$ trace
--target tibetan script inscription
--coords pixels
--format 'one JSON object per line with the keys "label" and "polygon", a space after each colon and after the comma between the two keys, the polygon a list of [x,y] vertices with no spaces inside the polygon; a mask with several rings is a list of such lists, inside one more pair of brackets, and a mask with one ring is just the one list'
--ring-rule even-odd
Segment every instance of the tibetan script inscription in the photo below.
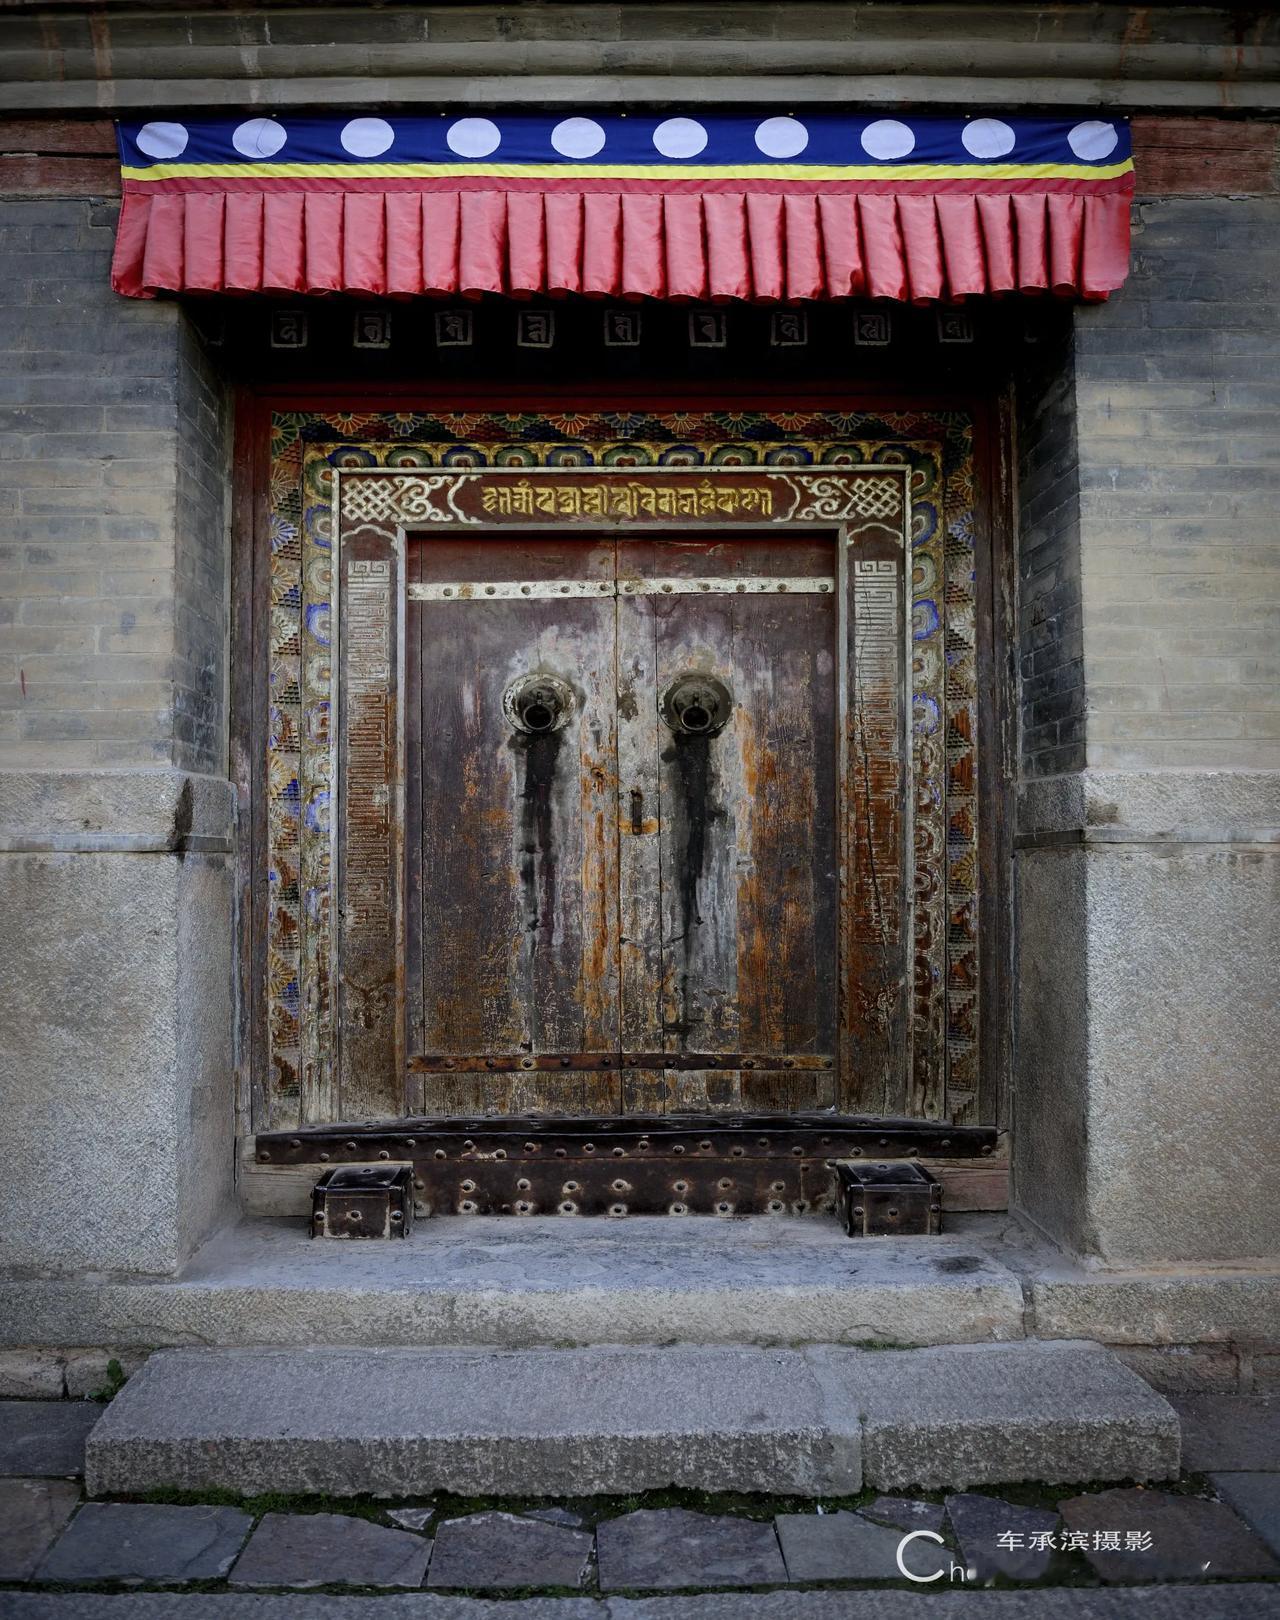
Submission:
{"label": "tibetan script inscription", "polygon": [[480,525],[582,522],[607,525],[801,522],[821,524],[883,519],[889,532],[898,532],[907,506],[903,478],[894,471],[839,477],[828,472],[747,470],[618,474],[599,470],[529,475],[502,470],[406,473],[393,477],[345,469],[341,487],[342,518],[348,523],[399,524],[409,529],[441,522]]}
{"label": "tibetan script inscription", "polygon": [[487,482],[479,505],[486,516],[505,516],[625,519],[652,518],[771,518],[774,513],[773,491],[768,483],[748,482],[738,478],[716,482],[706,479],[694,483],[653,479],[619,481],[598,479],[563,481],[527,478],[508,483]]}

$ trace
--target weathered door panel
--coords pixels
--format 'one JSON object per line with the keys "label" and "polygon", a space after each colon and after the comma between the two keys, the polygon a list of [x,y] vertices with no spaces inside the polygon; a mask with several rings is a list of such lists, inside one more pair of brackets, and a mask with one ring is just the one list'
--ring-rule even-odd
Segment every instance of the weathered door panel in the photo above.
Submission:
{"label": "weathered door panel", "polygon": [[[835,548],[829,539],[580,541],[524,536],[498,542],[418,541],[409,546],[407,1023],[410,1108],[446,1113],[700,1109],[797,1109],[835,1105]],[[551,676],[572,692],[572,713],[563,728],[534,736],[517,728],[505,696],[521,678]],[[692,733],[672,717],[673,682],[717,680],[728,706],[716,735]],[[664,1054],[672,1064],[636,1062],[636,1054]]]}
{"label": "weathered door panel", "polygon": [[[617,1053],[619,1043],[614,626],[612,545],[537,539],[466,546],[420,541],[410,549],[409,635],[416,640],[417,686],[406,744],[418,761],[408,813],[418,846],[411,877],[408,979],[409,1061],[418,1103],[427,1112],[607,1111],[618,1107],[616,1070],[574,1066],[560,1073],[534,1067],[542,1055]],[[503,699],[515,683],[534,674],[555,676],[571,695],[564,725],[538,733],[519,729]],[[606,587],[600,597],[485,599],[485,581],[579,581],[598,577]],[[411,587],[435,587],[427,600]]]}
{"label": "weathered door panel", "polygon": [[[624,803],[643,804],[642,835],[622,839],[642,880],[623,892],[624,947],[623,1020],[631,1047],[677,1054],[737,1054],[744,1064],[626,1073],[622,1092],[627,1107],[795,1109],[835,1105],[837,885],[834,813],[836,748],[834,547],[830,541],[630,541],[619,546],[619,645],[625,692],[620,787]],[[716,735],[688,733],[662,716],[674,683],[689,675],[715,678],[730,701],[728,721]],[[627,579],[698,580],[700,589],[627,597]]]}

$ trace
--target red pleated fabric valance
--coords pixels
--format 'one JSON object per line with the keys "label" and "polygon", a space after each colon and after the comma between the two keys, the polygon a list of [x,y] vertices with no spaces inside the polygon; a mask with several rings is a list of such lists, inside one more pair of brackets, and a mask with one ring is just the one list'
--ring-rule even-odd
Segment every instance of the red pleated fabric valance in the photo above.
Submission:
{"label": "red pleated fabric valance", "polygon": [[[945,120],[670,120],[646,128],[628,119],[624,138],[591,119],[489,120],[426,120],[306,120],[193,126],[155,123],[121,130],[125,192],[112,277],[116,290],[134,297],[170,293],[360,294],[377,296],[592,295],[624,298],[797,300],[869,297],[924,302],[1021,291],[1100,299],[1122,284],[1127,270],[1132,169],[1124,126]],[[754,130],[757,158],[806,138],[811,156],[747,162],[735,149]],[[396,159],[368,151],[388,136],[403,149]],[[714,132],[727,162],[702,160]],[[534,152],[539,139],[550,154],[577,145],[561,162]],[[495,137],[511,150],[471,156]],[[702,140],[691,156],[663,156],[664,146],[684,151]],[[858,132],[860,163],[845,160]]]}

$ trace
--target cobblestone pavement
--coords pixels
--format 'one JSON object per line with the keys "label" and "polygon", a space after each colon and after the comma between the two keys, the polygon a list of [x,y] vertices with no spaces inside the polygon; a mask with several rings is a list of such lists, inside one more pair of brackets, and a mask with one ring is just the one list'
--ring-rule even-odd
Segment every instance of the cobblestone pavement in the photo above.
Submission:
{"label": "cobblestone pavement", "polygon": [[[1273,1444],[1277,1405],[1254,1397],[1216,1398],[1198,1413],[1203,1472],[1166,1488],[1053,1486],[808,1501],[654,1493],[632,1500],[465,1502],[450,1498],[398,1502],[305,1499],[85,1501],[77,1478],[94,1409],[66,1402],[0,1402],[0,1556],[0,1618],[19,1620],[222,1620],[383,1615],[411,1620],[515,1618],[554,1620],[676,1620],[753,1615],[809,1620],[870,1615],[915,1615],[1152,1617],[1280,1616],[1280,1448]],[[279,1610],[269,1594],[293,1594]]]}

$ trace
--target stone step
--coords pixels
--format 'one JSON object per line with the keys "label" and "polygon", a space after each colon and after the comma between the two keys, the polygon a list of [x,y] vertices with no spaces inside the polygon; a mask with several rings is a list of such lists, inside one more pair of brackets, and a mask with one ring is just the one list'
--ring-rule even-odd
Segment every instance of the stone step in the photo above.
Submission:
{"label": "stone step", "polygon": [[741,1346],[603,1347],[523,1351],[329,1347],[160,1351],[126,1386],[88,1437],[86,1487],[95,1495],[168,1489],[410,1496],[444,1490],[470,1495],[620,1495],[666,1487],[804,1495],[847,1494],[860,1488],[955,1487],[1027,1480],[1164,1479],[1178,1473],[1180,1430],[1172,1408],[1105,1348],[1085,1342],[1026,1342],[895,1351],[819,1347],[791,1350]]}
{"label": "stone step", "polygon": [[834,1220],[764,1216],[730,1220],[635,1217],[620,1221],[535,1217],[505,1220],[458,1217],[418,1222],[409,1241],[311,1239],[306,1221],[252,1220],[224,1230],[206,1245],[176,1280],[51,1278],[0,1281],[0,1340],[19,1344],[145,1346],[357,1345],[526,1347],[631,1343],[773,1344],[838,1343],[946,1344],[1023,1338],[1025,1302],[1019,1275],[983,1247],[983,1217],[957,1218],[941,1237],[850,1240]]}

